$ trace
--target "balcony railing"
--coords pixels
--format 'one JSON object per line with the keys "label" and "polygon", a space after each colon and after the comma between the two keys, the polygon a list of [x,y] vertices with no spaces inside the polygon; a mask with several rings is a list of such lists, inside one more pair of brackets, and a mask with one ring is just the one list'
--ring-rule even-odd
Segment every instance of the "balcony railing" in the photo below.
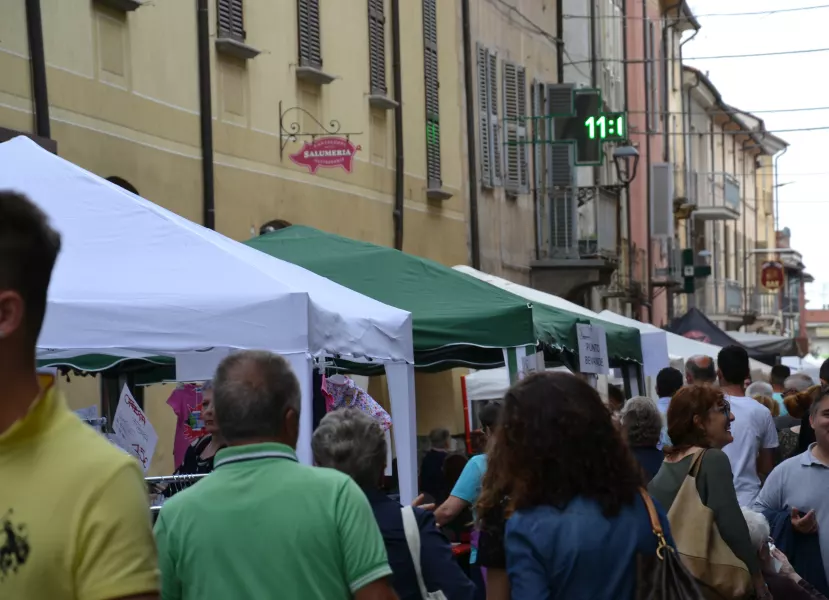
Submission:
{"label": "balcony railing", "polygon": [[544,200],[542,225],[540,229],[542,257],[551,259],[616,258],[618,254],[618,196],[599,188],[584,188],[588,190],[580,207],[575,191],[556,191],[546,195]]}
{"label": "balcony railing", "polygon": [[777,316],[780,311],[780,297],[778,293],[770,292],[763,289],[754,289],[751,295],[751,306],[753,311],[759,316]]}
{"label": "balcony railing", "polygon": [[688,201],[696,205],[695,215],[698,220],[735,220],[740,216],[741,206],[741,195],[739,181],[729,174],[725,173],[704,174],[690,171],[687,175]]}
{"label": "balcony railing", "polygon": [[702,287],[697,289],[696,296],[697,305],[708,315],[741,315],[743,311],[743,288],[738,282],[730,280],[707,280]]}

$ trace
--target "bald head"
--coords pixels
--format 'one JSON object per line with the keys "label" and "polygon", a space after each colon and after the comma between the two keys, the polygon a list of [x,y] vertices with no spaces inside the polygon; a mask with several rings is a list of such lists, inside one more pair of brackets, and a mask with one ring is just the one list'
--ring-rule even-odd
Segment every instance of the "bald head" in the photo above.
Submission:
{"label": "bald head", "polygon": [[686,363],[686,380],[689,385],[696,384],[709,384],[716,382],[716,371],[713,357],[702,355],[697,355],[690,358]]}
{"label": "bald head", "polygon": [[300,408],[301,395],[298,381],[287,361],[278,355],[262,351],[245,351],[228,356],[219,366],[213,381],[214,391],[214,404],[218,425],[222,435],[231,446],[256,441],[280,441],[293,446],[296,442],[295,430]]}

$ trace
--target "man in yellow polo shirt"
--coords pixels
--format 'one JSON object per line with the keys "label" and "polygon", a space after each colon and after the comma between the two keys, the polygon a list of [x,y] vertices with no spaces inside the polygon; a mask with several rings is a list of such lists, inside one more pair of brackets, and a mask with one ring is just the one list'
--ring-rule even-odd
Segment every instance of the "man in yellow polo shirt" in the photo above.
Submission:
{"label": "man in yellow polo shirt", "polygon": [[0,190],[0,598],[7,600],[157,600],[159,587],[155,552],[144,480],[138,463],[79,420],[67,406],[52,377],[37,378],[35,364],[35,346],[45,316],[47,290],[60,246],[60,235],[51,228],[44,214],[22,195]]}

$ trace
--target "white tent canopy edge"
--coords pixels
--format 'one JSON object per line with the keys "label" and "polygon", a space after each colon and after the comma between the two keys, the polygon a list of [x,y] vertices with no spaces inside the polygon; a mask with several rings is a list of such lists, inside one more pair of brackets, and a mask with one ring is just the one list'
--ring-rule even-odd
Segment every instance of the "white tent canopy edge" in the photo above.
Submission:
{"label": "white tent canopy edge", "polygon": [[[416,492],[416,452],[414,411],[413,356],[411,314],[361,295],[292,264],[281,261],[207,229],[139,197],[43,149],[23,136],[0,144],[0,188],[24,193],[44,211],[62,236],[62,250],[50,285],[48,313],[38,345],[40,353],[94,352],[115,355],[122,351],[176,357],[209,349],[256,348],[288,356],[303,386],[303,429],[299,453],[306,462],[310,460],[311,380],[311,355],[324,352],[360,359],[370,358],[387,364],[399,467],[401,494],[404,501]],[[212,377],[212,370],[203,372],[204,378]]]}

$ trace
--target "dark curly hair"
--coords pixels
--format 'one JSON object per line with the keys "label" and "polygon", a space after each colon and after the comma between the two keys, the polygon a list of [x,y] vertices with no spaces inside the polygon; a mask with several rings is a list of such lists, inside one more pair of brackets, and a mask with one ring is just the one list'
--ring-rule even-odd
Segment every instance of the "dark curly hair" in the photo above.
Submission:
{"label": "dark curly hair", "polygon": [[584,381],[570,374],[557,372],[544,372],[531,375],[510,388],[506,394],[500,425],[496,429],[488,458],[488,464],[477,509],[479,518],[483,521],[490,512],[497,511],[504,498],[508,496],[505,512],[507,517],[516,510],[542,505],[564,508],[578,496],[596,501],[608,517],[616,515],[622,507],[633,503],[642,484],[641,473],[597,392]]}
{"label": "dark curly hair", "polygon": [[682,387],[672,398],[667,413],[667,424],[668,434],[673,445],[664,449],[667,455],[677,454],[695,446],[705,448],[710,447],[704,428],[694,422],[694,417],[699,416],[702,423],[706,423],[709,417],[709,412],[713,407],[725,407],[725,400],[723,392],[719,389],[709,385],[700,384]]}

